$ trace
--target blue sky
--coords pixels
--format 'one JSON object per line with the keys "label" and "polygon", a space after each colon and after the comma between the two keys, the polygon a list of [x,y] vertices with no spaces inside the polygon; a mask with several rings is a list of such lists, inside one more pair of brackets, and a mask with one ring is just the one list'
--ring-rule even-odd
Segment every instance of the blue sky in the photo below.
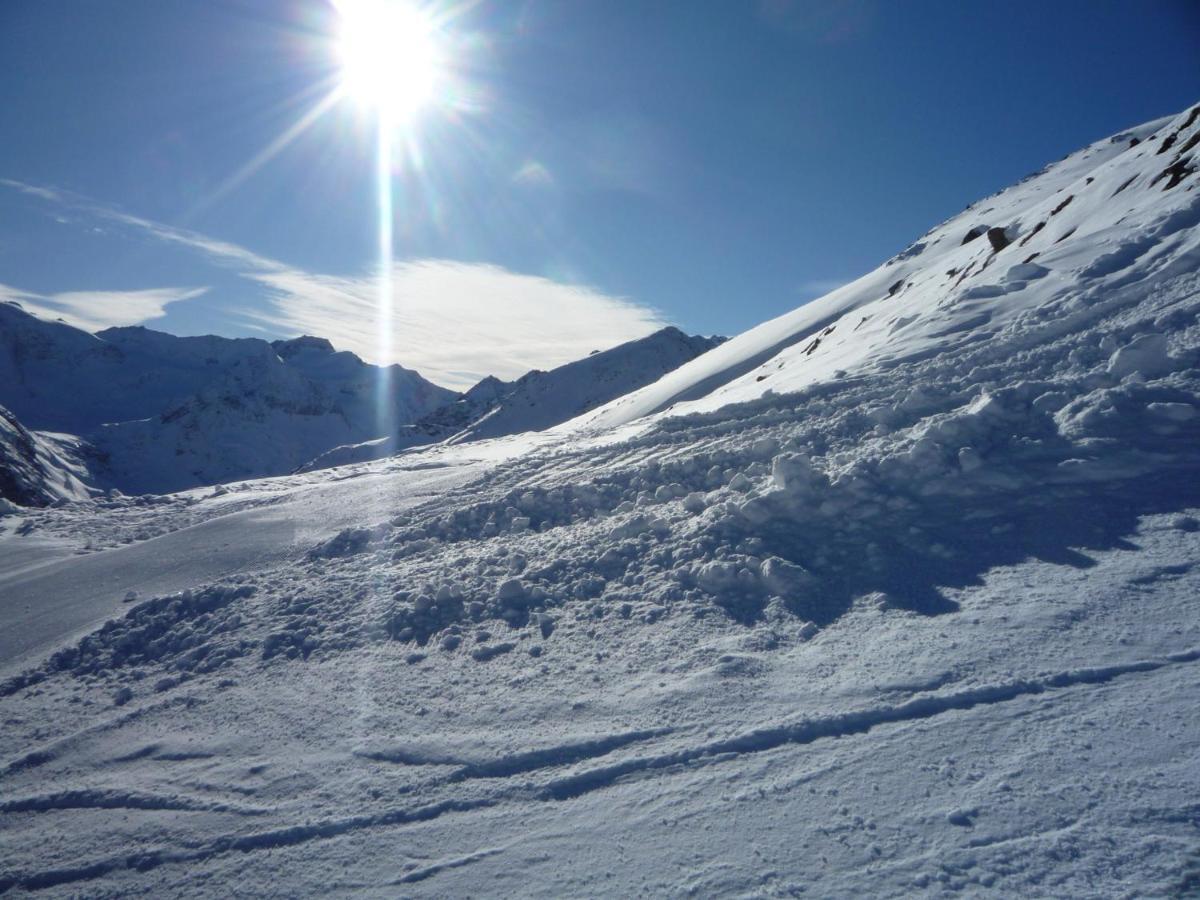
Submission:
{"label": "blue sky", "polygon": [[[408,126],[421,163],[406,154],[395,163],[396,358],[451,386],[555,364],[670,322],[692,332],[735,334],[865,272],[962,207],[1090,141],[1200,101],[1200,5],[1190,1],[981,3],[862,0],[570,0],[437,6],[452,95],[430,103]],[[336,15],[327,0],[10,0],[0,5],[0,292],[91,327],[140,322],[175,333],[281,336],[312,330],[371,357],[377,224],[371,113],[348,101],[333,104],[302,133],[252,171],[246,168],[325,95],[336,75]]]}

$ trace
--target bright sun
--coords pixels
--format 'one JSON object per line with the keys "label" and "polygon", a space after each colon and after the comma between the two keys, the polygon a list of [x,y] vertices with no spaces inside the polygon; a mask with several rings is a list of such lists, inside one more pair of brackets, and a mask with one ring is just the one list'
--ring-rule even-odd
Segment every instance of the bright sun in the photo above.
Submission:
{"label": "bright sun", "polygon": [[340,17],[338,43],[343,89],[347,95],[394,121],[402,121],[409,118],[432,98],[438,81],[439,62],[432,21],[417,6],[405,0],[335,0]]}

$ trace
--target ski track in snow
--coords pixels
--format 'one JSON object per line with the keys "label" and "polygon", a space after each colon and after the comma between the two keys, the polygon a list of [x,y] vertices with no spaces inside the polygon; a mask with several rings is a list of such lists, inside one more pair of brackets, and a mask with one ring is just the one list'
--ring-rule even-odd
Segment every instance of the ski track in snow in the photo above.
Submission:
{"label": "ski track in snow", "polygon": [[[915,698],[903,704],[803,720],[795,724],[765,727],[732,738],[652,756],[634,757],[619,763],[553,779],[535,788],[523,783],[511,792],[499,791],[474,799],[457,798],[410,808],[249,833],[222,836],[197,849],[166,850],[116,857],[71,868],[0,877],[0,892],[16,887],[35,890],[91,880],[124,868],[146,871],[164,864],[181,864],[235,851],[248,852],[295,845],[335,837],[355,830],[399,826],[492,807],[504,802],[562,802],[607,787],[624,778],[670,771],[693,763],[718,764],[738,756],[769,751],[787,745],[805,745],[820,740],[861,735],[883,725],[905,723],[1079,686],[1104,684],[1118,678],[1200,661],[1200,648],[1158,659],[1104,667],[1067,670],[1035,679],[984,686],[954,693]],[[662,734],[638,733],[538,751],[466,766],[447,781],[487,778],[503,780],[604,755],[621,746]],[[0,803],[0,812],[39,811],[88,808],[173,809],[215,809],[177,799],[80,791],[51,796],[26,798]],[[410,883],[428,878],[449,867],[466,865],[483,856],[476,854],[408,874],[400,883]],[[260,815],[266,810],[237,811]]]}

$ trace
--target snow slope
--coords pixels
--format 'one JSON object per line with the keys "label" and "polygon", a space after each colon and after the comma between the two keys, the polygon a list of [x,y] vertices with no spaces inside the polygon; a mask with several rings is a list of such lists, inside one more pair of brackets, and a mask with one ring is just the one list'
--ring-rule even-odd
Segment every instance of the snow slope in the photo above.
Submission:
{"label": "snow slope", "polygon": [[[1200,886],[1198,713],[1200,552],[1200,200],[1190,168],[1200,111],[1189,111],[1087,148],[935,229],[883,268],[818,302],[730,341],[650,386],[550,432],[432,448],[388,460],[149,502],[85,503],[10,517],[0,548],[16,575],[43,578],[138,547],[147,558],[191,527],[223,534],[232,549],[254,535],[254,513],[297,502],[300,523],[335,514],[343,521],[216,578],[199,566],[180,593],[136,597],[123,615],[48,654],[5,667],[0,697],[0,891],[145,896],[246,893],[448,896],[944,896],[1179,896]],[[54,581],[55,603],[79,625],[121,601],[95,592],[84,574]],[[418,472],[446,475],[426,496],[407,491]],[[1011,245],[984,233],[962,242],[978,226],[1011,230]],[[124,551],[104,543],[110,532],[131,538]],[[3,615],[36,602],[32,591]]]}
{"label": "snow slope", "polygon": [[9,303],[0,304],[0,400],[29,427],[67,432],[84,437],[97,454],[96,479],[127,492],[163,492],[246,477],[286,473],[335,445],[377,437],[382,427],[377,421],[378,381],[386,375],[389,385],[388,407],[398,422],[414,421],[457,396],[399,365],[384,369],[364,363],[352,353],[335,351],[327,340],[309,337],[274,342],[206,336],[182,338],[140,327],[110,328],[94,336],[62,323],[44,321]]}
{"label": "snow slope", "polygon": [[555,426],[657,380],[661,376],[721,344],[723,339],[687,335],[672,326],[655,333],[548,371],[533,370],[510,384],[489,376],[453,402],[442,406],[410,425],[404,426],[395,440],[378,440],[334,448],[302,468],[306,471],[378,459],[412,447],[441,442],[460,443],[536,431]]}
{"label": "snow slope", "polygon": [[[1191,113],[1154,122],[1098,142],[975,204],[933,229],[879,268],[818,300],[749,331],[642,390],[622,398],[570,425],[569,430],[610,428],[670,408],[676,414],[713,409],[863,373],[880,373],[931,352],[988,342],[1012,332],[1040,339],[1055,331],[1066,332],[1095,317],[1106,295],[1145,280],[1192,272],[1198,268],[1195,227],[1200,219],[1193,174],[1176,184],[1170,172],[1194,170],[1200,151],[1196,149],[1197,121]],[[1009,244],[997,253],[987,230],[1001,228]]]}

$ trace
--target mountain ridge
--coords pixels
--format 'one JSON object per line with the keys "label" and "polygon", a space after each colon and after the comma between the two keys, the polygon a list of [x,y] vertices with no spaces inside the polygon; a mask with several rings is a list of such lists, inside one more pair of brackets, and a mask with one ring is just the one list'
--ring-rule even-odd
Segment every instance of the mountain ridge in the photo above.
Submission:
{"label": "mountain ridge", "polygon": [[[78,436],[76,457],[89,465],[73,469],[89,488],[114,487],[129,493],[162,493],[373,458],[413,445],[443,440],[455,442],[549,427],[642,385],[719,343],[718,339],[689,337],[673,327],[559,367],[553,374],[535,370],[510,383],[489,376],[462,395],[437,386],[401,366],[377,367],[346,351],[337,351],[328,339],[310,335],[272,341],[211,335],[180,337],[142,326],[111,327],[91,334],[66,323],[44,320],[11,301],[0,305],[0,403],[9,406],[13,423],[33,434],[66,432]],[[391,442],[379,438],[379,379],[388,378],[392,414],[402,433]],[[61,493],[24,490],[22,495],[44,499]]]}
{"label": "mountain ridge", "polygon": [[402,429],[395,438],[333,448],[300,468],[300,472],[377,459],[417,447],[437,443],[456,444],[552,428],[647,383],[723,343],[724,337],[689,336],[672,325],[651,334],[546,371],[535,369],[509,383],[489,375],[458,398]]}

